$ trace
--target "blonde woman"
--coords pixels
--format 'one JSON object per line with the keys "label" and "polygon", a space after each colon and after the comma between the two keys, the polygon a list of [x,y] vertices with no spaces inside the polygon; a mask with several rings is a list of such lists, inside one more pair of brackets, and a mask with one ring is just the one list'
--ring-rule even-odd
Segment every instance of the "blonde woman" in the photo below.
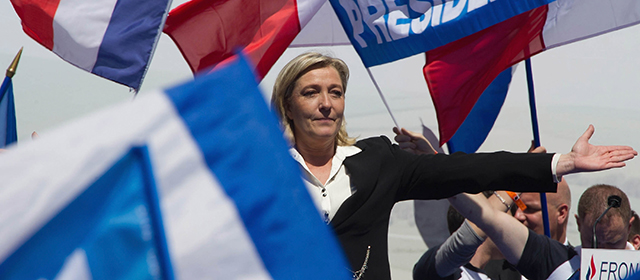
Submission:
{"label": "blonde woman", "polygon": [[[346,133],[344,116],[345,100],[349,70],[342,60],[317,53],[305,53],[293,59],[280,72],[275,83],[272,98],[272,104],[292,145],[291,152],[303,171],[305,183],[322,216],[334,229],[350,262],[355,277],[362,279],[391,279],[387,251],[387,234],[390,214],[395,202],[412,199],[435,199],[446,198],[462,192],[476,193],[485,190],[499,190],[553,192],[557,189],[554,177],[574,172],[605,169],[624,166],[624,162],[636,154],[630,147],[598,147],[590,145],[584,135],[570,154],[514,154],[503,152],[488,154],[418,155],[407,152],[384,136],[370,138],[356,142]],[[403,129],[406,139],[402,144],[425,141],[409,135]]]}

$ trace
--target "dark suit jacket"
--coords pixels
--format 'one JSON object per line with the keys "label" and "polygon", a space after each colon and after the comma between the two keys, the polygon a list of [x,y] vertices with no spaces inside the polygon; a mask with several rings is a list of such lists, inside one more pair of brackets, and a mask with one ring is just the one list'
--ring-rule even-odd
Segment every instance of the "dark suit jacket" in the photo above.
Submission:
{"label": "dark suit jacket", "polygon": [[332,220],[331,223],[341,243],[353,270],[359,270],[365,261],[367,246],[371,246],[370,255],[363,279],[390,279],[387,238],[390,214],[394,204],[399,201],[413,199],[435,199],[446,198],[462,192],[477,193],[486,190],[501,190],[555,192],[556,188],[550,169],[552,154],[515,154],[504,152],[485,154],[472,154],[456,153],[452,155],[415,155],[402,150],[396,145],[391,144],[388,138],[382,136],[358,141],[355,145],[360,148],[361,152],[345,159],[344,163],[352,185],[357,191],[343,203]]}

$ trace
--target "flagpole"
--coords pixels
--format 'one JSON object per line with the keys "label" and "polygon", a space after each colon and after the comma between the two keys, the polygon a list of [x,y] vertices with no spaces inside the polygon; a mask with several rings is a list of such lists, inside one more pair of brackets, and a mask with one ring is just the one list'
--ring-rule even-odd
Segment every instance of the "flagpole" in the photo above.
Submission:
{"label": "flagpole", "polygon": [[[535,148],[540,146],[539,128],[538,126],[537,113],[535,101],[535,97],[533,77],[531,63],[530,58],[525,60],[525,66],[527,78],[528,91],[529,95],[529,101],[531,117]],[[548,211],[547,204],[546,193],[540,193],[540,198],[543,217],[544,231],[546,236],[550,237],[550,232]]]}
{"label": "flagpole", "polygon": [[365,67],[373,83],[383,102],[393,121],[395,125],[399,130],[400,128],[392,112],[391,111],[389,106],[377,83],[369,68],[367,67]]}
{"label": "flagpole", "polygon": [[6,76],[1,86],[0,87],[0,100],[2,100],[4,94],[9,86],[11,78],[15,75],[19,61],[23,50],[23,46],[21,48],[10,65],[7,69],[6,72]]}

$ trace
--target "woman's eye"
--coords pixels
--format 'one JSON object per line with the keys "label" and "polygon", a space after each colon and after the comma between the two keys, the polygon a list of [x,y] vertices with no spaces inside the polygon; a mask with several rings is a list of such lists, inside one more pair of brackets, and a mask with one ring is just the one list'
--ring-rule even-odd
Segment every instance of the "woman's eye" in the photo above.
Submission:
{"label": "woman's eye", "polygon": [[333,92],[332,90],[332,94],[338,97],[341,97],[343,95],[342,91],[338,90],[334,90]]}
{"label": "woman's eye", "polygon": [[302,94],[304,96],[308,96],[312,95],[317,91],[311,90],[306,90],[308,91],[303,91]]}

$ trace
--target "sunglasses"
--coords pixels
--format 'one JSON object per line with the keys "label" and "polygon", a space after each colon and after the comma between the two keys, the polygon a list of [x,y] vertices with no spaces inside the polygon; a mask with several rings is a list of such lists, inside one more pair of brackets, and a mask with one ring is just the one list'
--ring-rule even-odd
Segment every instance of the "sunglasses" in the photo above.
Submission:
{"label": "sunglasses", "polygon": [[508,204],[498,193],[494,191],[494,195],[507,207],[506,211],[511,213],[514,216],[518,208],[524,211],[527,207],[521,199],[519,195],[515,192],[507,191],[506,192],[512,200],[518,207],[519,208],[512,207],[513,205],[512,204]]}

